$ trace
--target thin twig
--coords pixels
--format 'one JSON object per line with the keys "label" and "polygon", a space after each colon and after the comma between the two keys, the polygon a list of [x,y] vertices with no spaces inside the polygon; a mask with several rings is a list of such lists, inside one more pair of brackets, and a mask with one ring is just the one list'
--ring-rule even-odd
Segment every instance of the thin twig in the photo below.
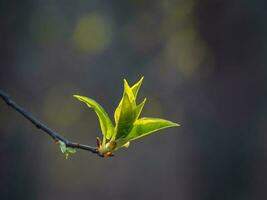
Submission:
{"label": "thin twig", "polygon": [[0,90],[0,96],[5,102],[8,105],[14,109],[22,115],[27,119],[39,129],[50,136],[55,142],[59,142],[60,141],[64,142],[67,147],[73,147],[71,148],[81,149],[97,154],[102,157],[103,157],[98,151],[96,147],[93,147],[86,145],[73,142],[72,142],[68,140],[58,133],[51,129],[41,122],[34,117],[23,108],[13,101],[9,95],[4,92]]}

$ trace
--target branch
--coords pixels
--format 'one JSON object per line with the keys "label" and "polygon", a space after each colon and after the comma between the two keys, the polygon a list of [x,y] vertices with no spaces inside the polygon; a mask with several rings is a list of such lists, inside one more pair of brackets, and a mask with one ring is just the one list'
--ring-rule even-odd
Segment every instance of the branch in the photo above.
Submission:
{"label": "branch", "polygon": [[98,151],[96,147],[92,147],[87,145],[81,144],[74,142],[72,142],[68,140],[58,133],[54,131],[38,120],[29,113],[23,108],[13,101],[9,95],[4,92],[0,90],[0,96],[5,102],[8,105],[14,109],[22,115],[27,119],[34,125],[39,129],[50,136],[56,143],[60,141],[64,142],[67,147],[71,147],[73,148],[85,150],[103,157]]}

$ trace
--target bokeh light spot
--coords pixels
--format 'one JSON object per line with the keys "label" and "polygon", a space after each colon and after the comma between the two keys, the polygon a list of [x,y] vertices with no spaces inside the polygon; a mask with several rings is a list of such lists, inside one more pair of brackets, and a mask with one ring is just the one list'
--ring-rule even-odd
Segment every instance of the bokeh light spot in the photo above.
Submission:
{"label": "bokeh light spot", "polygon": [[197,35],[195,30],[190,28],[191,29],[185,29],[182,31],[177,32],[176,34],[171,37],[170,38],[166,45],[165,54],[165,58],[167,63],[176,68],[179,72],[188,77],[194,74],[199,68],[208,55],[208,51],[205,45],[199,38]]}
{"label": "bokeh light spot", "polygon": [[91,15],[86,15],[80,18],[77,23],[74,30],[73,38],[75,46],[80,50],[87,53],[99,53],[104,50],[108,47],[112,39],[112,27],[110,21],[105,17],[101,15],[95,14],[89,14]]}

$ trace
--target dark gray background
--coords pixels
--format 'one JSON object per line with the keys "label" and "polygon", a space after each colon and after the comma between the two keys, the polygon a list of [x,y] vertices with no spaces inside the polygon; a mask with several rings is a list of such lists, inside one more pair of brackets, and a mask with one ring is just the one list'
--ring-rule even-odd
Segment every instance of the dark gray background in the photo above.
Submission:
{"label": "dark gray background", "polygon": [[149,97],[142,116],[160,117],[181,123],[182,127],[163,130],[158,134],[133,142],[129,149],[118,151],[113,159],[101,159],[88,152],[80,151],[67,161],[52,140],[34,127],[17,113],[0,101],[0,199],[51,199],[102,199],[117,200],[134,199],[227,200],[263,200],[267,198],[267,158],[266,113],[267,115],[266,74],[267,15],[265,1],[186,0],[168,1],[114,1],[84,1],[1,0],[0,7],[0,88],[9,93],[14,99],[46,124],[70,139],[91,145],[95,145],[95,137],[101,134],[96,115],[72,97],[72,94],[80,94],[94,98],[106,109],[111,117],[121,97],[123,88],[122,79],[127,78],[131,85],[144,74],[145,78],[140,94],[139,100]]}

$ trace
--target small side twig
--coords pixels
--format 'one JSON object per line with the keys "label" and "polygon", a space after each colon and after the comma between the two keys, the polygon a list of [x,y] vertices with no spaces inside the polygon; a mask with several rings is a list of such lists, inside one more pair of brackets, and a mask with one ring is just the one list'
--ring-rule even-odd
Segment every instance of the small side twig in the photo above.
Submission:
{"label": "small side twig", "polygon": [[71,147],[73,148],[85,150],[98,155],[101,157],[103,157],[98,151],[96,147],[93,147],[86,145],[74,142],[72,142],[68,140],[58,133],[51,129],[47,126],[38,120],[29,113],[23,108],[13,101],[9,95],[4,92],[0,90],[0,96],[5,102],[8,105],[12,108],[14,109],[22,115],[27,119],[39,129],[50,136],[55,142],[59,142],[60,141],[64,142],[67,147]]}

